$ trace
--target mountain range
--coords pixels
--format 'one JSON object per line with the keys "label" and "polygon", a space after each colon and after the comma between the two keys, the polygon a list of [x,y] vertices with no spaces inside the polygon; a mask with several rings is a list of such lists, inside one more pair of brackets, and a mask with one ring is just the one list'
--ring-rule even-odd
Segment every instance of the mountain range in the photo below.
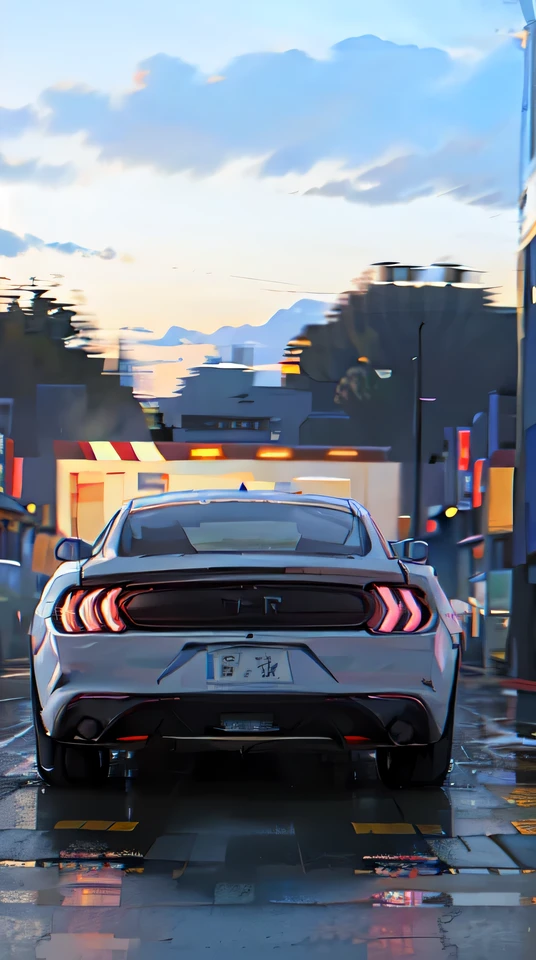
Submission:
{"label": "mountain range", "polygon": [[301,299],[290,308],[278,310],[266,323],[258,326],[247,324],[235,327],[231,326],[224,326],[212,333],[208,334],[174,325],[159,339],[144,340],[143,342],[153,347],[170,347],[179,346],[185,343],[201,344],[206,343],[222,349],[222,359],[231,360],[231,345],[254,344],[255,364],[272,364],[280,361],[284,349],[289,340],[299,335],[303,327],[309,324],[325,324],[324,314],[330,305],[325,302],[309,299]]}

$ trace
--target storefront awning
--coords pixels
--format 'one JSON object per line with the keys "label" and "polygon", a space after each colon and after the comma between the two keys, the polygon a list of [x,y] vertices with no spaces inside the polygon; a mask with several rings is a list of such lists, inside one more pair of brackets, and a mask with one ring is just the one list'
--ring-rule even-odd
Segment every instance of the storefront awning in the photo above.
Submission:
{"label": "storefront awning", "polygon": [[484,535],[475,535],[463,539],[457,542],[457,546],[465,546],[472,547],[485,541]]}

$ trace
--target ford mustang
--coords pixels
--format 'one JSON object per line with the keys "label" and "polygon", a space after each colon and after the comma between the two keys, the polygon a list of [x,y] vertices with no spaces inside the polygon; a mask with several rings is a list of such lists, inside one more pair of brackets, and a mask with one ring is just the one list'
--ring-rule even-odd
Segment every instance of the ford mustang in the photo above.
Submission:
{"label": "ford mustang", "polygon": [[219,750],[308,752],[350,760],[357,750],[375,751],[379,776],[388,787],[441,785],[449,771],[455,703],[463,630],[427,559],[427,544],[417,540],[387,543],[369,513],[353,500],[291,493],[225,490],[166,494],[135,499],[117,513],[93,545],[74,538],[63,539],[55,549],[60,565],[43,590],[31,627],[31,681],[38,768],[44,781],[59,786],[105,782],[112,752],[128,750],[154,756]]}

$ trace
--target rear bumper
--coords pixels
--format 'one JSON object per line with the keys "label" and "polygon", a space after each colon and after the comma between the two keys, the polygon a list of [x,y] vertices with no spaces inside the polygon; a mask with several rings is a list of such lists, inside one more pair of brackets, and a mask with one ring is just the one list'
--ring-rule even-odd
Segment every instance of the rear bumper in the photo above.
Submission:
{"label": "rear bumper", "polygon": [[[196,752],[206,750],[322,752],[368,749],[396,744],[424,744],[437,741],[442,733],[423,701],[414,696],[376,693],[332,696],[299,694],[263,696],[215,693],[211,694],[155,697],[91,694],[77,695],[67,702],[58,714],[50,733],[54,738],[66,743],[97,744],[113,749],[145,749],[157,744],[179,752]],[[228,715],[241,720],[262,717],[268,727],[265,732],[239,729],[235,732],[228,729]]]}

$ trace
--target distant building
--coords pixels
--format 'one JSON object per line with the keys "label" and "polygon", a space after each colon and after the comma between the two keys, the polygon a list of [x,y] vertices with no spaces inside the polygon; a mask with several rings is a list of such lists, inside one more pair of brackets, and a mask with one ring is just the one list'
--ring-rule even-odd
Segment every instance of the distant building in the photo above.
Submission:
{"label": "distant building", "polygon": [[79,536],[91,542],[124,502],[147,494],[214,489],[238,490],[243,482],[250,491],[280,489],[355,498],[371,511],[387,538],[397,538],[400,492],[400,466],[388,460],[388,450],[378,448],[328,447],[237,442],[200,442],[111,443],[55,442],[57,489],[57,531],[64,536]]}
{"label": "distant building", "polygon": [[300,443],[300,428],[311,412],[311,393],[280,387],[255,386],[255,374],[251,369],[237,364],[218,363],[198,367],[184,382],[180,396],[160,399],[159,406],[165,426],[171,430],[174,441],[198,442],[250,442],[277,443],[293,445]]}
{"label": "distant building", "polygon": [[[43,290],[30,287],[33,297],[25,308],[11,293],[7,310],[0,312],[0,381],[4,397],[0,402],[0,491],[18,500],[23,520],[3,518],[1,558],[21,565],[25,596],[32,596],[40,577],[50,573],[50,563],[56,531],[56,473],[54,441],[82,439],[86,442],[125,441],[150,441],[150,432],[140,405],[129,390],[121,388],[118,377],[102,376],[103,364],[101,359],[88,357],[83,350],[73,348],[73,342],[85,340],[76,334],[71,322],[74,315],[68,304],[59,304]],[[40,530],[34,543],[35,528]]]}
{"label": "distant building", "polygon": [[242,365],[248,367],[252,367],[254,363],[254,350],[255,352],[254,344],[247,344],[233,344],[231,351],[231,359],[232,363]]}
{"label": "distant building", "polygon": [[513,594],[508,647],[509,672],[512,676],[531,682],[532,694],[520,692],[518,699],[518,720],[524,714],[523,699],[533,697],[527,708],[531,723],[536,721],[536,442],[536,6],[533,0],[520,0],[526,26],[521,35],[525,58],[525,78],[521,108],[521,181],[519,187],[520,238],[518,260],[518,304],[520,316],[518,331],[520,363],[517,396],[517,428],[514,497]]}
{"label": "distant building", "polygon": [[[488,666],[493,662],[504,665],[507,635],[511,610],[512,578],[513,484],[516,422],[515,395],[492,392],[484,411],[477,413],[469,424],[445,428],[445,450],[440,462],[425,468],[423,489],[426,519],[425,535],[430,545],[430,559],[448,596],[470,601],[473,612],[468,631],[468,648],[464,659],[479,666]],[[432,475],[426,471],[436,471],[434,484],[429,483]]]}

